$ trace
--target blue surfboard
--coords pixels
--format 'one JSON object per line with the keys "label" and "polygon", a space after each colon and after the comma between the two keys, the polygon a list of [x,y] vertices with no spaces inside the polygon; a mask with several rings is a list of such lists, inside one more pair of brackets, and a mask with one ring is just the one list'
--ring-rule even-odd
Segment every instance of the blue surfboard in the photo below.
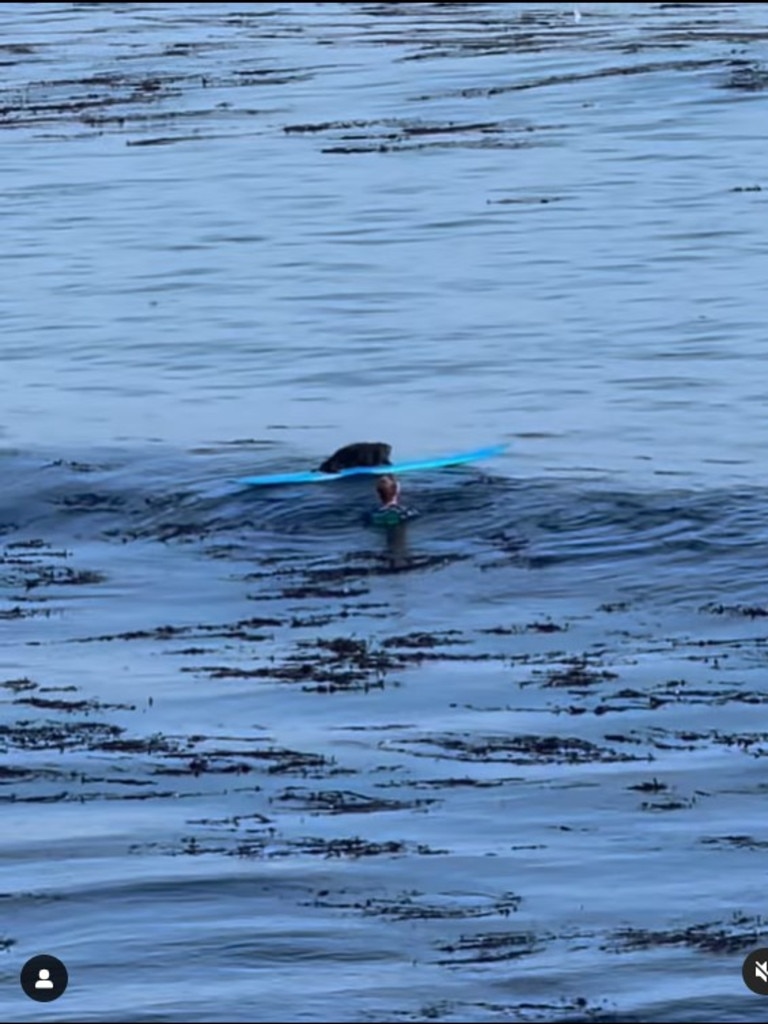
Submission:
{"label": "blue surfboard", "polygon": [[262,486],[271,485],[327,482],[359,475],[401,474],[400,473],[434,469],[464,464],[497,456],[503,453],[507,448],[506,443],[453,455],[372,467],[354,467],[330,474],[317,471],[307,471],[259,475],[240,478],[238,483],[248,486]]}

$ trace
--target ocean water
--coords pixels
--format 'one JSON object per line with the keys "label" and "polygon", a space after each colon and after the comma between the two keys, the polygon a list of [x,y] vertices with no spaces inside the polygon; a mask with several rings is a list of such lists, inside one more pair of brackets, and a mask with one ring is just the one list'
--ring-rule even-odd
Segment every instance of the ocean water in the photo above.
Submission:
{"label": "ocean water", "polygon": [[[742,982],[743,957],[768,944],[765,683],[768,660],[765,280],[768,273],[764,136],[768,82],[768,3],[27,4],[3,5],[0,187],[3,198],[0,426],[0,1019],[23,1021],[763,1021],[765,1006]],[[366,528],[371,481],[243,489],[239,476],[314,467],[334,448],[354,440],[387,440],[400,460],[507,442],[506,455],[469,467],[403,476],[404,499],[422,513],[401,532]],[[20,967],[40,952],[59,956],[70,972],[66,994],[43,1008],[20,990]]]}

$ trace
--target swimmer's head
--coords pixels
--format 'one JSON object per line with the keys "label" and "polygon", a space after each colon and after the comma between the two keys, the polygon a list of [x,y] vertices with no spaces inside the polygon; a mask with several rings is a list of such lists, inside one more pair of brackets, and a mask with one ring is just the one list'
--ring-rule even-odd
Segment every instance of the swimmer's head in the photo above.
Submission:
{"label": "swimmer's head", "polygon": [[379,476],[376,482],[376,490],[381,503],[385,506],[395,504],[399,498],[400,486],[395,477],[390,474],[384,474]]}

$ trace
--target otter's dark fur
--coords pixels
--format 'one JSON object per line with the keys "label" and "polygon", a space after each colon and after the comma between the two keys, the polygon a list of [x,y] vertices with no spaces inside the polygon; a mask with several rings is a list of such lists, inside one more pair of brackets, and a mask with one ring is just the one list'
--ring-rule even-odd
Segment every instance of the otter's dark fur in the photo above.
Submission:
{"label": "otter's dark fur", "polygon": [[360,442],[348,445],[339,449],[319,466],[319,471],[327,473],[336,473],[342,470],[357,467],[390,466],[391,445],[380,442]]}

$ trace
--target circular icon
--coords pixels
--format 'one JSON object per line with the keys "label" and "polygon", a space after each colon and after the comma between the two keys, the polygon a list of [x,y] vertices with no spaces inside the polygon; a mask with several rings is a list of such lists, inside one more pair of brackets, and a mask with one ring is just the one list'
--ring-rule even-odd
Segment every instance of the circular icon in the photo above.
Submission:
{"label": "circular icon", "polygon": [[68,980],[68,973],[64,964],[58,958],[48,955],[38,955],[28,960],[22,968],[20,976],[21,985],[26,995],[35,1001],[44,1002],[52,1001],[60,997],[67,988]]}
{"label": "circular icon", "polygon": [[760,948],[749,953],[745,958],[742,969],[742,974],[744,982],[751,991],[759,995],[768,996],[768,948]]}

